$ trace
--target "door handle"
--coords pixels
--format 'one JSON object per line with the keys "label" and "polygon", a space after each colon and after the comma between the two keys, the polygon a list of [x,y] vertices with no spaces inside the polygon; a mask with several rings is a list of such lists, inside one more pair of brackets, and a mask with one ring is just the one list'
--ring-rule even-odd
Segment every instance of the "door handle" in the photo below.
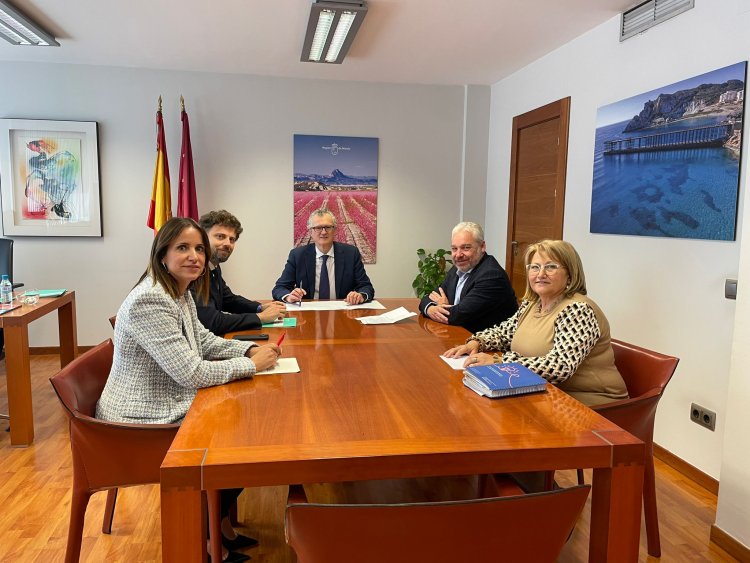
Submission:
{"label": "door handle", "polygon": [[516,241],[511,241],[512,254],[514,258],[515,256],[516,258],[518,251],[518,242]]}

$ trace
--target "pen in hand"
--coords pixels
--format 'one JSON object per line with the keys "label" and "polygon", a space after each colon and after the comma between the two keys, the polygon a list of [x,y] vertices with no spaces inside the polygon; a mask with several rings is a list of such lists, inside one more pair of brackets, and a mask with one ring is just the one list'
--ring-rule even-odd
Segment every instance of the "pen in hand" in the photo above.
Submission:
{"label": "pen in hand", "polygon": [[286,335],[286,331],[284,332],[283,332],[276,344],[277,346],[281,346],[282,343]]}

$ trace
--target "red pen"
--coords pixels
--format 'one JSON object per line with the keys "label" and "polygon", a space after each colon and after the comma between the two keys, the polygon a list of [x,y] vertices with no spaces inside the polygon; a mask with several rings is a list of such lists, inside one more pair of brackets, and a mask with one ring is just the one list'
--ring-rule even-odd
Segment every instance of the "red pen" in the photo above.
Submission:
{"label": "red pen", "polygon": [[276,345],[280,347],[286,335],[286,330],[280,337]]}

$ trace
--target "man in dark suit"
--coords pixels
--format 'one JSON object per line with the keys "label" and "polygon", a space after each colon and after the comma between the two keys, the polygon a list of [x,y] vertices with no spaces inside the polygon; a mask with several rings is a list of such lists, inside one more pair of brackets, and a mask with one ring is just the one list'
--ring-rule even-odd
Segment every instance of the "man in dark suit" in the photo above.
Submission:
{"label": "man in dark suit", "polygon": [[272,297],[276,300],[292,303],[307,299],[343,299],[353,305],[369,301],[374,298],[374,289],[365,271],[359,251],[355,246],[335,241],[336,218],[328,209],[318,209],[311,214],[308,223],[312,244],[296,248],[291,251],[282,273],[272,291]]}
{"label": "man in dark suit", "polygon": [[483,229],[479,224],[471,222],[461,222],[452,230],[451,253],[454,266],[449,271],[443,283],[434,291],[422,299],[419,307],[424,316],[441,323],[462,326],[473,333],[493,326],[505,320],[516,312],[518,306],[516,296],[506,273],[493,256],[486,253]]}
{"label": "man in dark suit", "polygon": [[285,304],[275,302],[262,304],[233,293],[223,278],[220,265],[229,258],[243,229],[238,219],[230,213],[224,210],[205,213],[200,219],[201,226],[206,230],[211,246],[210,263],[206,266],[211,269],[211,280],[209,301],[206,305],[195,299],[198,317],[203,325],[216,335],[223,335],[230,332],[261,328],[261,323],[272,322],[284,314]]}

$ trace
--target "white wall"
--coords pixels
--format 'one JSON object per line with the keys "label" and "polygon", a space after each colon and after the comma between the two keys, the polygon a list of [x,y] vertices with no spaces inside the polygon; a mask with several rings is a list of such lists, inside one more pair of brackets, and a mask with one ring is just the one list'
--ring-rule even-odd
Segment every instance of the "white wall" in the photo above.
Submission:
{"label": "white wall", "polygon": [[[596,108],[692,76],[748,59],[748,2],[735,0],[698,0],[694,9],[621,44],[618,40],[619,18],[614,18],[493,86],[489,151],[487,210],[488,247],[500,255],[506,241],[511,124],[512,117],[566,96],[572,97],[571,110],[564,236],[578,248],[585,265],[589,292],[607,314],[615,337],[680,357],[682,361],[659,406],[654,441],[723,483],[722,446],[727,422],[742,424],[730,433],[737,438],[749,419],[735,412],[750,398],[747,384],[732,383],[732,403],[726,401],[730,382],[730,358],[736,303],[723,298],[723,279],[737,276],[741,243],[589,234],[589,224]],[[690,402],[696,402],[717,412],[717,431],[711,432],[689,421]],[[742,467],[745,480],[743,498],[747,502],[748,447],[738,449],[734,466]],[[745,206],[747,147],[743,156],[740,191],[740,210]],[[737,241],[741,240],[744,219],[739,215]],[[749,528],[746,524],[742,541],[750,546]],[[745,344],[750,329],[745,328]]]}
{"label": "white wall", "polygon": [[462,188],[462,207],[461,220],[483,223],[484,219],[487,181],[487,169],[489,126],[489,113],[491,105],[491,90],[489,86],[472,85],[466,86],[465,111],[466,135],[465,133],[464,156],[465,170]]}
{"label": "white wall", "polygon": [[[726,424],[724,433],[720,485],[716,523],[718,527],[740,541],[746,546],[750,546],[750,490],[748,482],[750,475],[750,438],[747,430],[750,426],[750,356],[750,293],[748,286],[750,276],[750,229],[744,228],[741,241],[743,249],[740,259],[739,278],[742,282],[738,289],[730,374],[728,386],[726,413]],[[743,213],[745,217],[750,216],[750,198],[745,198]],[[745,26],[750,23],[745,15]]]}
{"label": "white wall", "polygon": [[[179,95],[184,94],[190,118],[200,211],[226,207],[240,218],[245,230],[224,273],[235,291],[257,299],[267,299],[292,245],[292,146],[294,133],[368,136],[380,138],[377,264],[366,267],[380,297],[411,297],[411,282],[416,274],[416,249],[449,245],[450,229],[460,218],[462,171],[465,91],[463,87],[381,84],[268,78],[248,76],[63,65],[2,63],[1,68],[0,117],[98,121],[104,237],[92,239],[15,237],[15,279],[37,287],[66,287],[76,289],[80,344],[93,344],[112,334],[107,322],[145,267],[152,234],[145,226],[155,158],[155,101],[162,94],[172,185],[177,186],[180,144]],[[31,344],[37,346],[57,344],[55,318],[38,321],[31,326]],[[477,174],[483,177],[487,162],[482,160]],[[176,207],[176,192],[173,188],[173,211]],[[479,140],[486,154],[486,138]]]}

